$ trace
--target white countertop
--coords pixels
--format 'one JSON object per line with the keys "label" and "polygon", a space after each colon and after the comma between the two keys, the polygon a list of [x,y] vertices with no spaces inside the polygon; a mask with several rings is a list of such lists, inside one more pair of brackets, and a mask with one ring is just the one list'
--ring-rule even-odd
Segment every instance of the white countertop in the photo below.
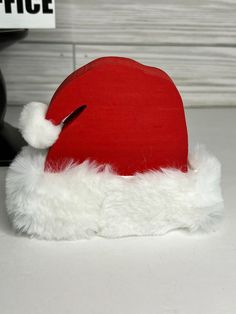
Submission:
{"label": "white countertop", "polygon": [[[236,108],[226,109],[186,109],[189,130],[190,144],[203,143],[221,160],[223,175],[222,184],[225,203],[225,218],[216,232],[206,235],[190,235],[179,232],[174,232],[162,237],[136,237],[111,240],[99,238],[74,242],[50,242],[23,237],[14,234],[8,222],[5,210],[5,191],[4,183],[6,168],[0,168],[0,314],[46,314],[50,313],[63,314],[181,314],[236,314],[236,168],[235,164],[236,148]],[[11,107],[7,115],[7,120],[15,124],[18,110]]]}

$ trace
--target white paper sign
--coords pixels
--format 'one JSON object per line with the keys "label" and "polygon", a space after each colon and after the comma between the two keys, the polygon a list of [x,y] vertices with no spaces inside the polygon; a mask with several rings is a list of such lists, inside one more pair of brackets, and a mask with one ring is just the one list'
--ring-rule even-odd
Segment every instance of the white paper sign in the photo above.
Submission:
{"label": "white paper sign", "polygon": [[0,28],[55,28],[55,4],[54,0],[0,0]]}

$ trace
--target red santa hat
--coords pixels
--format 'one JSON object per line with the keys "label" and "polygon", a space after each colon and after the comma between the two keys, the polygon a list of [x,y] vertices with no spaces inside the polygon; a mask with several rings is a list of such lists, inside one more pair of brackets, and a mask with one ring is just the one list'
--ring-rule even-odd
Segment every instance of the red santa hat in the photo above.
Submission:
{"label": "red santa hat", "polygon": [[62,83],[55,93],[48,107],[41,103],[34,102],[25,106],[20,117],[20,127],[23,136],[29,145],[23,149],[10,166],[7,177],[7,209],[15,228],[30,235],[48,239],[78,239],[98,235],[106,237],[117,237],[135,235],[158,235],[174,229],[207,230],[216,222],[221,215],[223,203],[220,188],[220,165],[216,158],[207,153],[202,147],[195,149],[192,155],[188,154],[188,138],[183,105],[179,92],[170,77],[160,69],[143,65],[130,59],[117,57],[106,57],[95,60],[74,72]]}

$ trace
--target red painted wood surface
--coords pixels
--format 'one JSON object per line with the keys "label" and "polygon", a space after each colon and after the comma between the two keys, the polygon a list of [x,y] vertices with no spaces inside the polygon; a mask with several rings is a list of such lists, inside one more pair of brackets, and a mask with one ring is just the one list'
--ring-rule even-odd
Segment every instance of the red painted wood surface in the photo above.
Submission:
{"label": "red painted wood surface", "polygon": [[119,175],[132,175],[137,172],[142,172],[169,167],[177,168],[183,171],[187,171],[188,140],[183,104],[179,93],[173,82],[166,73],[159,69],[143,65],[133,60],[119,57],[105,57],[95,60],[71,74],[56,91],[51,101],[46,117],[55,124],[59,124],[69,115],[82,105],[87,106],[77,117],[66,123],[56,143],[49,149],[44,168],[48,171],[58,171],[62,169],[68,159],[72,160],[76,163],[80,163],[87,159],[95,161],[99,164],[110,164]]}

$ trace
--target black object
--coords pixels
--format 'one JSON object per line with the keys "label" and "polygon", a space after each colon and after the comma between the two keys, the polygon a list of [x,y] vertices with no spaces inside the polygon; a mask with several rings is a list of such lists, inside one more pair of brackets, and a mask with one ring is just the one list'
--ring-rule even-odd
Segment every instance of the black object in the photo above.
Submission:
{"label": "black object", "polygon": [[[7,107],[7,98],[6,87],[3,75],[0,70],[0,166],[8,166],[14,158],[21,148],[22,146],[27,145],[17,129],[6,122],[4,122],[4,119]],[[27,29],[0,29],[0,50],[5,48],[17,41],[23,38],[27,35],[28,31]]]}

